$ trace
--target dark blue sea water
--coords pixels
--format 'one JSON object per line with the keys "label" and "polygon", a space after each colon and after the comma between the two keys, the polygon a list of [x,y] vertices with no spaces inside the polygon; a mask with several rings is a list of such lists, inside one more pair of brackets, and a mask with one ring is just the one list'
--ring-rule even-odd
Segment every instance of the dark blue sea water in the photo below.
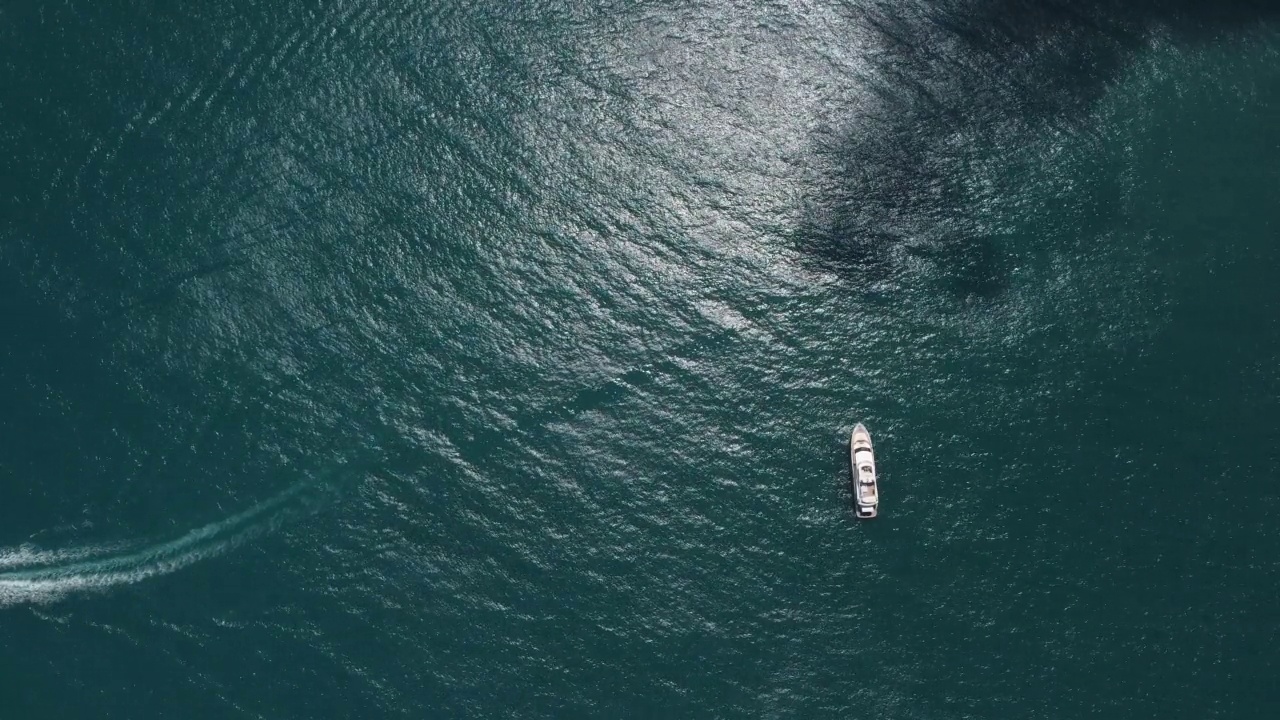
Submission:
{"label": "dark blue sea water", "polygon": [[[905,0],[612,3],[241,0],[217,3],[21,1],[0,6],[0,720],[83,718],[1272,718],[1280,716],[1280,290],[1280,3]],[[848,492],[847,435],[859,420],[876,436],[882,503],[878,520],[855,522]]]}

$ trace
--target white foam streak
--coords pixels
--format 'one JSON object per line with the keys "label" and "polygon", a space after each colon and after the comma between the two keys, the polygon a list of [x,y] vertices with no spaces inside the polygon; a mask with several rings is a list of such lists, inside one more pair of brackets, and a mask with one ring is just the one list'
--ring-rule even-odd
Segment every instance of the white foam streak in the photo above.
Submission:
{"label": "white foam streak", "polygon": [[219,554],[278,525],[292,505],[289,501],[297,497],[306,485],[298,485],[243,512],[199,528],[171,541],[126,551],[117,546],[86,547],[52,551],[37,550],[28,546],[0,550],[0,568],[10,568],[0,571],[0,607],[25,602],[52,602],[72,592],[107,588],[135,583],[147,578],[170,573]]}

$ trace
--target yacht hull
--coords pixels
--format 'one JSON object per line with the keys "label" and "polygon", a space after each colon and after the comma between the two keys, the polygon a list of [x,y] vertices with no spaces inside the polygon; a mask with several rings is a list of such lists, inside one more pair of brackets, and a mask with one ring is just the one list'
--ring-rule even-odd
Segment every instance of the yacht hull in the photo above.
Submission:
{"label": "yacht hull", "polygon": [[869,432],[860,422],[854,428],[850,437],[850,456],[852,489],[856,516],[863,519],[875,518],[878,514],[878,481],[876,471],[873,446]]}

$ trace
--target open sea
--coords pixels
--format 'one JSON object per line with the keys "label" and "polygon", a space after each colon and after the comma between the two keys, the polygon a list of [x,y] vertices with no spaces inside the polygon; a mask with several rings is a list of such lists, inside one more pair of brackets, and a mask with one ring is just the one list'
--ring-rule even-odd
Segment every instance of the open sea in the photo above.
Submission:
{"label": "open sea", "polygon": [[[458,0],[15,0],[0,5],[0,720],[642,718],[1273,720],[1280,716],[1280,2],[1161,0],[692,0],[677,2]],[[852,518],[847,436],[860,420],[876,438],[882,510],[873,522]]]}

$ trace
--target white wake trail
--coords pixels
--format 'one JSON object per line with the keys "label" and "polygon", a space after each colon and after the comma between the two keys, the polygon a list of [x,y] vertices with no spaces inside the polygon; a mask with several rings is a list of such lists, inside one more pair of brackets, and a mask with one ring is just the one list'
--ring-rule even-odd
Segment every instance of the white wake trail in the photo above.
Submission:
{"label": "white wake trail", "polygon": [[207,558],[215,556],[251,538],[276,527],[303,502],[301,496],[311,483],[301,483],[238,514],[196,529],[174,540],[123,552],[119,546],[86,547],[52,551],[34,550],[29,547],[0,549],[0,607],[19,603],[55,601],[72,592],[107,588],[134,583],[150,577],[170,573]]}

